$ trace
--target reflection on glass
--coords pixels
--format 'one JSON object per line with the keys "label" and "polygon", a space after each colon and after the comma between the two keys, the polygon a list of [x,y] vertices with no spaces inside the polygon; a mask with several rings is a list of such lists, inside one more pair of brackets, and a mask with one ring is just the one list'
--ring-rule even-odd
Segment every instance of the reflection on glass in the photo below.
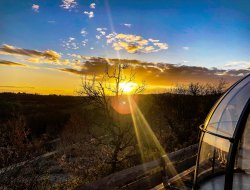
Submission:
{"label": "reflection on glass", "polygon": [[223,135],[228,137],[232,137],[237,123],[244,107],[245,106],[249,96],[250,86],[250,82],[248,81],[249,82],[244,84],[246,85],[240,85],[241,89],[237,88],[237,92],[233,91],[236,89],[233,89],[222,101],[216,110],[211,118],[207,127],[207,130],[214,132],[218,134]]}
{"label": "reflection on glass", "polygon": [[249,113],[248,117],[244,131],[241,142],[240,141],[238,152],[238,156],[235,164],[235,168],[239,170],[243,171],[249,174],[250,174],[250,115]]}
{"label": "reflection on glass", "polygon": [[199,175],[215,173],[216,172],[223,171],[226,165],[227,159],[227,155],[229,150],[230,144],[228,140],[217,137],[209,134],[205,134],[204,137],[202,144],[200,155],[199,166]]}
{"label": "reflection on glass", "polygon": [[[232,138],[236,127],[236,126],[249,97],[250,87],[250,76],[238,84],[225,96],[218,105],[211,117],[211,118],[208,117],[205,123],[205,126],[207,130],[216,134]],[[230,145],[230,141],[227,139],[219,137],[206,133],[205,133],[202,141],[200,153],[198,173],[198,177],[204,176],[204,177],[210,174],[220,172],[224,172],[227,162],[227,156],[229,151]],[[245,159],[250,157],[250,147],[249,140],[245,141],[242,141],[243,146],[242,147],[239,154],[239,162],[243,168],[243,166],[249,168],[250,164],[249,159]],[[250,139],[250,132],[245,131],[248,135],[246,138]],[[245,157],[241,159],[240,157]]]}
{"label": "reflection on glass", "polygon": [[230,92],[220,103],[219,105],[214,112],[211,118],[212,119],[206,121],[207,125],[207,130],[224,136],[231,137],[232,137],[238,120],[246,103],[248,99],[250,88],[250,83],[249,79],[243,81],[237,85]]}

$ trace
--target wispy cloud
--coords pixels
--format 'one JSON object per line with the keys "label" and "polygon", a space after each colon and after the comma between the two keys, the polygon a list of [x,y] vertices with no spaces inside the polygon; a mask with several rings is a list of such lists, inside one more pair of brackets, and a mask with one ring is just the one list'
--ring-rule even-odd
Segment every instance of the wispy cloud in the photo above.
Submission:
{"label": "wispy cloud", "polygon": [[181,61],[184,63],[188,63],[190,61],[186,60]]}
{"label": "wispy cloud", "polygon": [[92,9],[95,9],[96,8],[96,4],[95,3],[91,3],[89,7]]}
{"label": "wispy cloud", "polygon": [[150,38],[147,40],[153,43],[156,43],[160,41],[155,39]]}
{"label": "wispy cloud", "polygon": [[53,24],[57,22],[54,20],[49,20],[48,23],[49,23]]}
{"label": "wispy cloud", "polygon": [[88,16],[89,18],[93,18],[94,16],[94,12],[93,11],[87,12],[89,11],[84,11],[84,14]]}
{"label": "wispy cloud", "polygon": [[26,61],[30,63],[39,64],[52,64],[63,65],[67,65],[71,62],[67,59],[61,59],[51,60],[43,58],[29,58],[24,61]]}
{"label": "wispy cloud", "polygon": [[32,10],[35,12],[39,12],[39,10],[40,6],[36,4],[33,4],[32,6]]}
{"label": "wispy cloud", "polygon": [[98,40],[102,38],[102,37],[106,35],[106,32],[107,28],[96,28],[96,29],[98,33],[96,36],[96,37]]}
{"label": "wispy cloud", "polygon": [[84,37],[89,33],[84,29],[86,28],[82,28],[80,34]]}
{"label": "wispy cloud", "polygon": [[24,60],[31,63],[45,63],[56,64],[60,64],[64,65],[69,63],[69,60],[65,60],[61,59],[61,54],[57,52],[52,50],[48,50],[42,51],[28,49],[20,48],[15,47],[10,45],[5,44],[0,47],[0,54],[8,55],[13,56],[22,56],[26,57]]}
{"label": "wispy cloud", "polygon": [[123,24],[123,25],[129,28],[133,27],[132,26],[132,24],[126,23]]}
{"label": "wispy cloud", "polygon": [[105,30],[106,32],[107,28],[97,28],[96,30],[102,34],[103,35],[107,34],[106,33]]}
{"label": "wispy cloud", "polygon": [[189,50],[191,48],[187,46],[183,46],[182,49],[187,50]]}
{"label": "wispy cloud", "polygon": [[7,89],[11,88],[15,88],[13,89],[17,88],[17,89],[21,88],[34,89],[36,88],[32,86],[15,86],[11,85],[7,85],[5,86],[0,86],[0,88],[9,88]]}
{"label": "wispy cloud", "polygon": [[107,40],[107,43],[112,45],[113,49],[117,51],[124,50],[129,53],[148,53],[157,52],[161,50],[165,50],[168,49],[168,44],[166,43],[159,42],[159,40],[154,40],[150,39],[148,40],[144,38],[141,36],[139,36],[131,34],[125,34],[121,33],[119,34],[115,33],[111,33],[106,36]]}
{"label": "wispy cloud", "polygon": [[81,45],[84,47],[87,45],[88,41],[88,39],[85,39],[81,41]]}
{"label": "wispy cloud", "polygon": [[10,45],[4,44],[0,47],[0,54],[11,55],[27,56],[34,57],[43,57],[47,59],[54,60],[61,58],[61,55],[58,53],[52,50],[41,51],[26,49],[22,48],[18,48]]}
{"label": "wispy cloud", "polygon": [[62,7],[64,9],[68,9],[69,10],[76,7],[77,6],[77,2],[74,0],[62,0],[62,4],[59,6]]}
{"label": "wispy cloud", "polygon": [[69,37],[65,42],[64,40],[62,46],[66,49],[75,49],[73,50],[79,49],[79,44],[77,43],[75,38],[73,37]]}
{"label": "wispy cloud", "polygon": [[96,35],[96,39],[100,40],[101,38],[101,36],[100,35]]}
{"label": "wispy cloud", "polygon": [[0,60],[0,65],[13,66],[19,66],[24,67],[27,65],[19,63],[5,60]]}
{"label": "wispy cloud", "polygon": [[83,57],[81,55],[77,54],[68,54],[68,55],[73,57],[76,58],[81,59]]}
{"label": "wispy cloud", "polygon": [[233,69],[231,68],[236,69],[249,69],[250,71],[250,61],[232,61],[227,63],[226,62],[225,67],[229,68]]}

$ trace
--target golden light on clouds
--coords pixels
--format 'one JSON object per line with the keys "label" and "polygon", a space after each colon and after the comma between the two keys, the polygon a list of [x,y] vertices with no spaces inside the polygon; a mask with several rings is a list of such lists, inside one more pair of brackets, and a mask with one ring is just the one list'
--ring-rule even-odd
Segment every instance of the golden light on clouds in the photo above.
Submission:
{"label": "golden light on clouds", "polygon": [[[112,72],[117,64],[122,64],[124,68],[123,72],[128,78],[132,71],[136,75],[133,80],[125,84],[121,84],[120,88],[122,88],[125,94],[130,94],[136,87],[136,85],[145,82],[147,87],[143,93],[157,93],[166,92],[172,86],[179,84],[189,84],[190,82],[209,83],[216,83],[222,78],[231,83],[235,81],[249,73],[249,69],[233,69],[229,70],[196,66],[178,65],[167,63],[147,62],[139,60],[123,59],[88,56],[77,54],[67,54],[67,56],[53,50],[43,50],[43,51],[21,48],[5,44],[0,47],[0,54],[4,55],[4,59],[0,59],[0,86],[4,86],[0,91],[6,91],[6,86],[31,86],[36,88],[23,89],[25,92],[46,94],[70,94],[75,95],[74,92],[79,86],[81,76],[95,76],[97,80],[101,80],[101,76],[105,73],[108,65]],[[110,40],[114,45],[113,38],[119,39],[119,47],[127,49],[129,51],[137,51],[138,46],[143,46],[143,51],[154,51],[155,47],[151,47],[150,42],[160,46],[165,46],[155,39],[150,39],[146,40],[139,36],[121,34],[116,37],[116,35],[111,35]],[[138,41],[137,45],[127,45],[132,41]],[[11,91],[15,88],[10,88],[9,91]],[[20,88],[15,89],[16,93]]]}
{"label": "golden light on clouds", "polygon": [[157,52],[163,50],[167,50],[168,48],[168,44],[164,42],[165,43],[160,42],[160,40],[154,40],[150,38],[148,39],[146,39],[141,36],[130,34],[126,34],[120,33],[118,34],[114,32],[112,33],[111,33],[106,36],[107,40],[107,44],[111,44],[115,51],[125,50],[128,53],[133,53],[131,54],[138,53],[150,53]]}

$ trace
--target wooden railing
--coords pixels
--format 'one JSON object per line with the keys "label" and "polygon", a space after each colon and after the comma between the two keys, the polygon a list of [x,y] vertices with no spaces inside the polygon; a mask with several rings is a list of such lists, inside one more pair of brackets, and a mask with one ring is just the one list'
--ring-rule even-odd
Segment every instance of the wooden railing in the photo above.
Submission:
{"label": "wooden railing", "polygon": [[[195,144],[164,156],[156,160],[117,172],[101,179],[91,184],[78,186],[75,190],[99,190],[122,189],[150,189],[162,183],[164,184],[169,182],[174,178],[178,178],[178,175],[188,169],[194,166],[195,164],[198,148],[198,144]],[[176,170],[173,173],[173,167]]]}

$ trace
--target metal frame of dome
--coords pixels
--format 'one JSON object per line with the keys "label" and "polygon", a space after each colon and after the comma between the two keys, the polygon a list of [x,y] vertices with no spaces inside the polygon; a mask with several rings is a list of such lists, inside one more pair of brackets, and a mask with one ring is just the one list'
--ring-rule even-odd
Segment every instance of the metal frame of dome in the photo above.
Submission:
{"label": "metal frame of dome", "polygon": [[[249,77],[250,79],[250,74],[238,81],[228,89],[226,93],[220,98],[211,110],[208,115],[206,119],[207,123],[200,126],[201,133],[196,164],[194,178],[194,184],[193,189],[198,189],[198,173],[200,157],[202,144],[204,136],[206,133],[214,136],[228,140],[230,144],[229,150],[227,156],[227,161],[225,170],[225,174],[224,189],[227,190],[232,189],[233,185],[234,166],[236,157],[237,150],[239,143],[240,139],[241,139],[244,132],[245,126],[247,119],[248,115],[250,112],[250,93],[247,101],[240,115],[233,133],[233,136],[231,137],[224,136],[207,130],[207,125],[208,125],[211,118],[220,104],[235,87],[243,81],[248,79]],[[247,84],[249,83],[248,81]]]}

